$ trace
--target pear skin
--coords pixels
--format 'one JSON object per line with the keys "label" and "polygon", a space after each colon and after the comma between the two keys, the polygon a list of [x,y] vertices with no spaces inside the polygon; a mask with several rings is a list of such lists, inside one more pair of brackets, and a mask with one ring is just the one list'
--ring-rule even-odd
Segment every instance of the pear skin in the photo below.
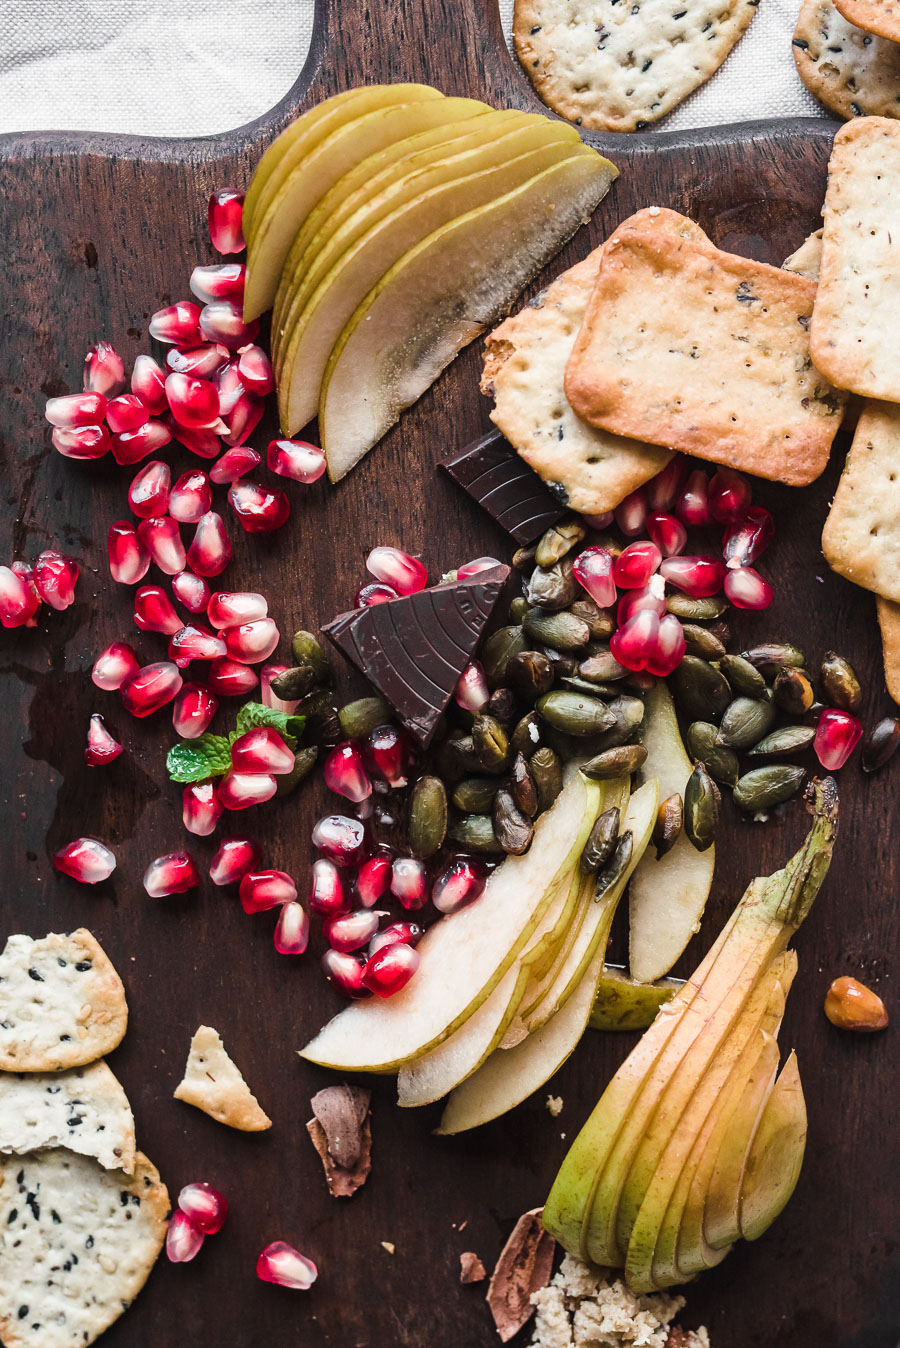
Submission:
{"label": "pear skin", "polygon": [[768,1099],[747,1157],[741,1184],[739,1219],[741,1237],[753,1241],[761,1236],[780,1213],[793,1193],[801,1170],[807,1134],[807,1114],[796,1056],[793,1050],[785,1063]]}
{"label": "pear skin", "polygon": [[631,979],[624,968],[607,964],[599,983],[589,1023],[590,1028],[609,1032],[645,1030],[652,1024],[661,1006],[671,999],[683,986],[683,979],[663,979],[654,984],[639,983]]}

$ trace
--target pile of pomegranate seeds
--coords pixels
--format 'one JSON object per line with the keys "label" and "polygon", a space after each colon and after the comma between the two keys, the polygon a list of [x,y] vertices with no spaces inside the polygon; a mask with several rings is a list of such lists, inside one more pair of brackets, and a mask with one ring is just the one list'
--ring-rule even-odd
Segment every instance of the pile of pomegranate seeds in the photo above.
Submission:
{"label": "pile of pomegranate seeds", "polygon": [[178,1196],[177,1206],[170,1219],[166,1239],[166,1251],[168,1259],[173,1263],[188,1262],[195,1258],[202,1246],[206,1236],[216,1234],[224,1224],[227,1214],[227,1202],[223,1194],[205,1182],[195,1182],[183,1187]]}
{"label": "pile of pomegranate seeds", "polygon": [[32,567],[21,561],[14,561],[10,567],[0,565],[0,622],[4,628],[33,627],[37,626],[37,614],[43,602],[55,610],[64,610],[74,602],[76,584],[79,574],[79,565],[75,559],[56,550],[45,550],[39,554]]}

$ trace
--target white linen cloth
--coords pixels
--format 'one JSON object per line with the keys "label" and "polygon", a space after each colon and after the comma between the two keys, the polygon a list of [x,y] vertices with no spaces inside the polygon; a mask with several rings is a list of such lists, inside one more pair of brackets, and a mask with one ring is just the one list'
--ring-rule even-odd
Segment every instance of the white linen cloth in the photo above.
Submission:
{"label": "white linen cloth", "polygon": [[[96,130],[167,136],[198,136],[224,131],[262,114],[288,91],[303,66],[312,30],[313,0],[215,0],[214,4],[177,0],[0,0],[0,132],[43,129]],[[760,0],[759,14],[718,73],[659,124],[661,131],[764,118],[827,114],[802,85],[795,71],[790,42],[800,0]],[[499,0],[505,31],[510,33],[513,0]]]}

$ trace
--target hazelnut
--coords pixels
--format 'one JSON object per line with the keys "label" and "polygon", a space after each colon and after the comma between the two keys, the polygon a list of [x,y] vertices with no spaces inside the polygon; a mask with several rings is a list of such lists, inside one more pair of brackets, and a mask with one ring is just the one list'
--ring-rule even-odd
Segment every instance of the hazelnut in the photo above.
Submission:
{"label": "hazelnut", "polygon": [[889,1021],[888,1014],[880,997],[853,977],[841,977],[833,981],[825,998],[824,1007],[827,1018],[838,1028],[859,1032],[872,1032],[885,1028]]}

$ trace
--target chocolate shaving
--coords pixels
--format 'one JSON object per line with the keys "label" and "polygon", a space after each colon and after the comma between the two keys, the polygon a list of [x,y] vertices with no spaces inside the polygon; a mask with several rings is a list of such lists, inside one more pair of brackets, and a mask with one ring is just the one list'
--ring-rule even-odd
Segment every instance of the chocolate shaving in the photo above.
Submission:
{"label": "chocolate shaving", "polygon": [[323,1164],[329,1189],[334,1197],[350,1197],[365,1183],[371,1168],[371,1145],[370,1092],[362,1088],[341,1085],[322,1089],[311,1100],[314,1116],[307,1124],[307,1130]]}
{"label": "chocolate shaving", "polygon": [[525,1325],[534,1312],[531,1296],[549,1284],[556,1243],[541,1225],[542,1208],[537,1208],[520,1216],[500,1256],[492,1276],[486,1298],[501,1341],[506,1343]]}
{"label": "chocolate shaving", "polygon": [[460,1255],[460,1283],[465,1284],[480,1282],[486,1277],[486,1271],[480,1258],[473,1252],[465,1252]]}

